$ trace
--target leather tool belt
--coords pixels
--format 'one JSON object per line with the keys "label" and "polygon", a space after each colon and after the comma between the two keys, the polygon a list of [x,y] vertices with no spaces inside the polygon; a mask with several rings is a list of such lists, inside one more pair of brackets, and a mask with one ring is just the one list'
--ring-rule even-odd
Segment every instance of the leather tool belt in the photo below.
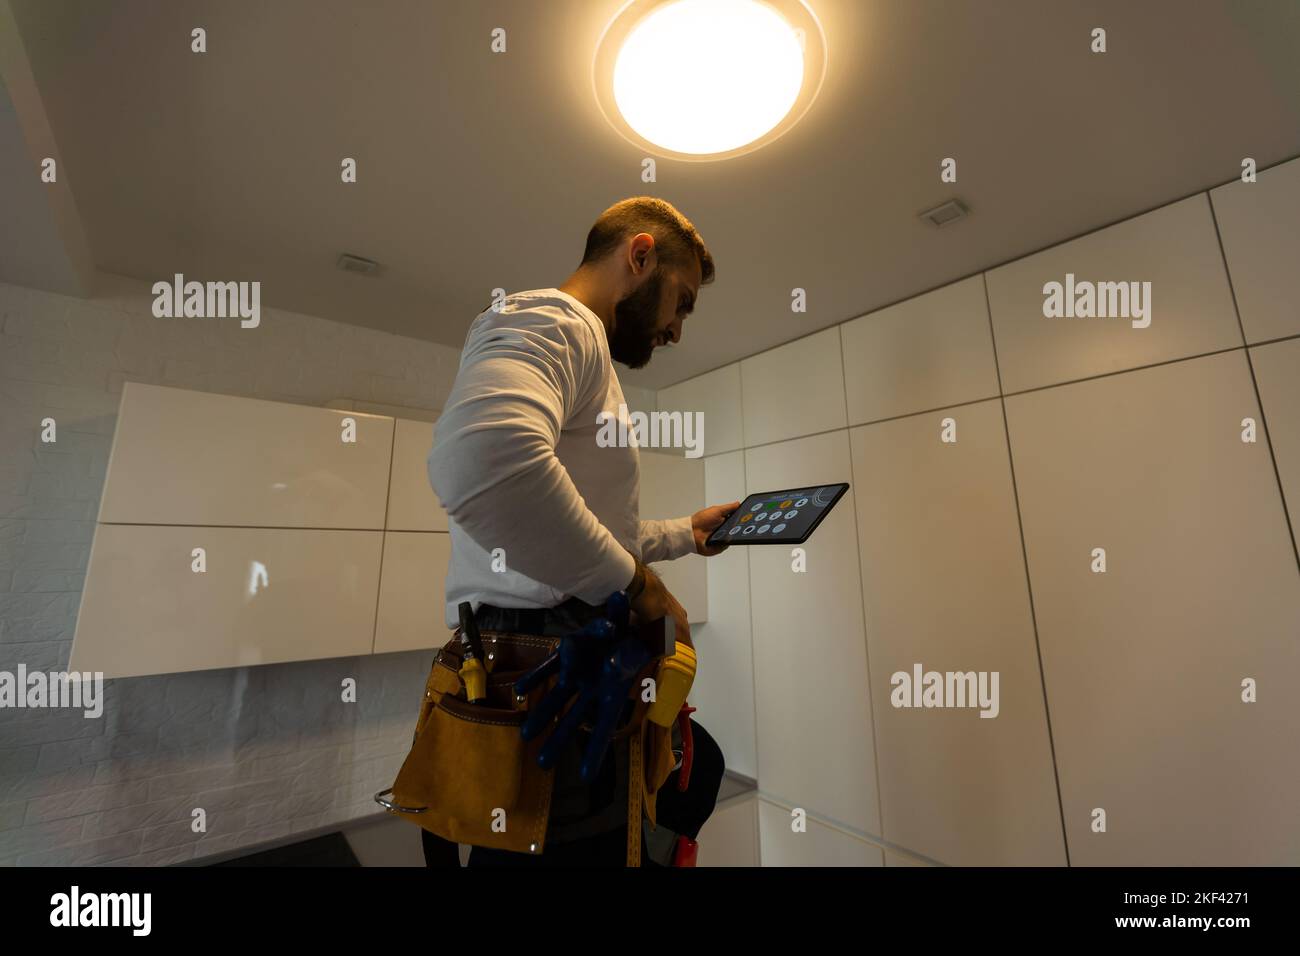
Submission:
{"label": "leather tool belt", "polygon": [[[521,696],[515,693],[514,682],[541,663],[558,647],[561,638],[481,629],[480,634],[489,665],[486,701],[469,704],[459,672],[463,660],[459,628],[437,654],[428,677],[411,748],[391,788],[375,795],[375,800],[389,811],[451,842],[540,855],[544,849],[555,770],[540,769],[536,759],[549,734],[525,742],[519,731],[527,715],[556,684],[553,676]],[[641,865],[642,817],[647,809],[653,822],[653,794],[666,778],[663,748],[645,714],[649,706],[640,700],[641,678],[653,675],[660,659],[652,659],[633,684],[637,702],[629,721],[612,735],[615,742],[629,737],[630,773],[628,791],[627,866]],[[671,773],[671,749],[666,762]]]}

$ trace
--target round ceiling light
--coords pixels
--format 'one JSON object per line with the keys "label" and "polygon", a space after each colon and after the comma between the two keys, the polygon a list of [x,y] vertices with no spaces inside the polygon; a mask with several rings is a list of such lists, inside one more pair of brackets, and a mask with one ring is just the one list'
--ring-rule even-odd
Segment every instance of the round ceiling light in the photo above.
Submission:
{"label": "round ceiling light", "polygon": [[624,136],[639,147],[659,155],[688,160],[713,160],[732,157],[765,145],[789,130],[809,108],[821,85],[826,63],[825,44],[820,25],[803,0],[631,0],[610,23],[598,46],[593,75],[597,99],[608,120]]}

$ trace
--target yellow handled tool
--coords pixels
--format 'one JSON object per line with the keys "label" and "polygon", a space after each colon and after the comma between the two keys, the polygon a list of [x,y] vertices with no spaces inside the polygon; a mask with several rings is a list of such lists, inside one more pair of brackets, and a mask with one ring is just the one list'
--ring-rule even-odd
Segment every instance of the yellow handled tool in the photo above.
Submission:
{"label": "yellow handled tool", "polygon": [[470,602],[461,602],[458,607],[461,627],[462,663],[458,674],[466,686],[467,702],[475,703],[486,699],[487,672],[484,667],[482,646],[476,622]]}
{"label": "yellow handled tool", "polygon": [[674,654],[663,659],[655,673],[656,699],[647,710],[646,719],[661,727],[670,727],[677,719],[679,712],[689,693],[697,668],[697,657],[694,650],[686,644],[678,643]]}

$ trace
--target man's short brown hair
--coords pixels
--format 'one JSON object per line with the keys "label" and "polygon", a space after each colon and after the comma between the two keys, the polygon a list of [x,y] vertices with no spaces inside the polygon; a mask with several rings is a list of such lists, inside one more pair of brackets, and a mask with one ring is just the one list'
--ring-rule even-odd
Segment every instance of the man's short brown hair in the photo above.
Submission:
{"label": "man's short brown hair", "polygon": [[694,225],[666,200],[644,196],[624,199],[605,210],[589,231],[581,265],[597,262],[613,252],[625,239],[643,232],[654,236],[659,265],[683,265],[692,254],[700,261],[702,285],[714,281],[715,269],[713,259]]}

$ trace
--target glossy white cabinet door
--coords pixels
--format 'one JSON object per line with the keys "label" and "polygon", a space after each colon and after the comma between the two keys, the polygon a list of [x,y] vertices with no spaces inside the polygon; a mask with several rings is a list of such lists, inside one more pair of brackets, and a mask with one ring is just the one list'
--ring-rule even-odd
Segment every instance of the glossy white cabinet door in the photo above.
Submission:
{"label": "glossy white cabinet door", "polygon": [[841,428],[846,424],[844,385],[839,327],[832,327],[741,361],[743,425],[745,447]]}
{"label": "glossy white cabinet door", "polygon": [[427,459],[433,443],[434,426],[427,422],[397,419],[395,425],[387,518],[387,529],[402,531],[448,531],[447,517],[429,481],[427,467]]}
{"label": "glossy white cabinet door", "polygon": [[697,866],[724,867],[755,867],[759,865],[757,809],[758,799],[751,794],[717,807],[702,828],[697,839],[699,844]]}
{"label": "glossy white cabinet door", "polygon": [[[1293,796],[1300,791],[1300,712],[1293,690],[1300,685],[1300,580],[1266,443],[1242,443],[1240,420],[1260,417],[1244,353],[1237,351],[1008,398],[1007,411],[1071,860],[1073,865],[1294,865],[1300,861],[1300,823]],[[1242,702],[1243,680],[1258,681],[1258,702]],[[1105,834],[1091,832],[1095,808],[1108,814]],[[1093,573],[1094,549],[1105,548],[1106,573]]]}
{"label": "glossy white cabinet door", "polygon": [[760,865],[767,867],[880,867],[884,865],[883,853],[880,847],[862,840],[844,831],[809,818],[804,832],[794,831],[791,809],[759,798]]}
{"label": "glossy white cabinet door", "polygon": [[449,534],[436,532],[389,532],[385,536],[374,647],[374,654],[441,647],[451,636],[445,625],[445,582],[450,556]]}
{"label": "glossy white cabinet door", "polygon": [[703,455],[713,455],[739,449],[744,444],[741,406],[740,364],[735,363],[659,391],[657,404],[660,411],[680,411],[685,414],[699,412],[703,420]]}
{"label": "glossy white cabinet door", "polygon": [[1271,442],[1289,511],[1292,527],[1300,539],[1300,338],[1251,348],[1251,356]]}
{"label": "glossy white cabinet door", "polygon": [[[756,780],[758,775],[756,749],[752,643],[750,625],[749,572],[749,547],[733,547],[705,560],[708,586],[708,621],[691,630],[700,662],[690,696],[690,703],[699,709],[694,717],[715,738],[723,752],[727,768]],[[744,499],[746,493],[743,451],[705,458],[706,500],[715,504]]]}
{"label": "glossy white cabinet door", "polygon": [[[851,429],[867,640],[874,681],[872,688],[883,826],[890,842],[952,865],[1021,866],[1065,865],[1066,857],[1040,673],[1000,401],[994,400]],[[898,672],[911,679],[918,663],[924,672],[998,675],[996,706],[894,707],[891,677]],[[954,421],[956,442],[941,442],[942,420]]]}
{"label": "glossy white cabinet door", "polygon": [[1259,173],[1255,183],[1235,182],[1215,189],[1210,193],[1247,342],[1255,343],[1300,333],[1300,213],[1300,160],[1293,160]]}
{"label": "glossy white cabinet door", "polygon": [[[382,532],[352,531],[101,525],[96,530],[72,651],[71,669],[103,672],[109,678],[180,672],[370,654],[372,650]],[[206,572],[193,571],[195,548],[205,549]]]}
{"label": "glossy white cabinet door", "polygon": [[[132,383],[125,383],[99,516],[101,523],[361,529],[383,529],[394,420],[365,414]],[[345,442],[344,419],[355,421],[355,442]]]}
{"label": "glossy white cabinet door", "polygon": [[859,424],[996,396],[999,390],[982,275],[977,275],[841,325],[849,424]]}
{"label": "glossy white cabinet door", "polygon": [[887,867],[927,867],[935,865],[905,855],[888,851],[884,851],[884,865]]}
{"label": "glossy white cabinet door", "polygon": [[[807,570],[797,572],[792,548],[783,546],[749,546],[749,556],[756,695],[759,785],[763,792],[866,833],[880,834],[871,711],[871,689],[863,624],[855,517],[855,492],[850,488],[803,546]],[[753,493],[850,480],[849,435],[843,430],[746,450],[747,485]]]}
{"label": "glossy white cabinet door", "polygon": [[[1004,393],[1010,393],[1242,345],[1242,340],[1207,197],[1200,194],[989,271],[985,276]],[[1044,317],[1045,284],[1053,282],[1065,285],[1069,273],[1076,283],[1136,283],[1150,282],[1150,326],[1133,328],[1134,317]]]}
{"label": "glossy white cabinet door", "polygon": [[[668,453],[652,451],[642,448],[640,452],[640,516],[643,520],[676,518],[691,514],[704,507],[704,458],[684,458],[678,449]],[[687,612],[689,622],[693,624],[707,619],[708,603],[707,573],[702,555],[690,554],[672,561],[654,563],[650,566],[661,576],[666,586]]]}

